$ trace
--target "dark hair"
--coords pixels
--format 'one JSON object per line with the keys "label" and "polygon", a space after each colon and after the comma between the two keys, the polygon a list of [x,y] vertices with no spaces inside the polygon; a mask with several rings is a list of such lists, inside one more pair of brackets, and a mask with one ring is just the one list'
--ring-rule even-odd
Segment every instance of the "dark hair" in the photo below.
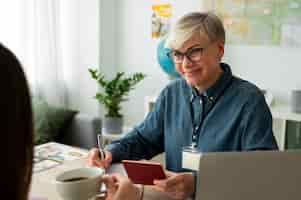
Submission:
{"label": "dark hair", "polygon": [[1,179],[3,186],[1,186],[1,195],[6,196],[10,199],[17,200],[26,200],[28,195],[29,188],[31,180],[33,161],[33,122],[30,93],[26,79],[20,63],[13,53],[1,44],[0,45],[0,91],[2,94],[0,98],[1,118],[1,125],[0,129],[1,133],[1,141],[0,150],[2,157],[1,168],[3,167]]}

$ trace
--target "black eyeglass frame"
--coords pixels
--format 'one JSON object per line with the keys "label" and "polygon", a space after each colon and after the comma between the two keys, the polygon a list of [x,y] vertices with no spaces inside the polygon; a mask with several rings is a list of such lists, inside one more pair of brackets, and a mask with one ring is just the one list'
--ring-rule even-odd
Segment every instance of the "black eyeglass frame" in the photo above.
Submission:
{"label": "black eyeglass frame", "polygon": [[[172,50],[167,53],[167,56],[171,59],[172,59],[174,63],[179,64],[183,63],[185,57],[191,62],[197,62],[201,60],[203,54],[207,49],[213,42],[211,42],[206,46],[201,48],[199,44],[197,44],[189,48],[186,52],[182,53],[182,52],[176,50]],[[199,57],[196,59],[192,59],[191,56],[193,52],[198,53],[199,53]],[[174,53],[180,54],[178,55],[181,56],[181,59],[177,61],[176,61]]]}

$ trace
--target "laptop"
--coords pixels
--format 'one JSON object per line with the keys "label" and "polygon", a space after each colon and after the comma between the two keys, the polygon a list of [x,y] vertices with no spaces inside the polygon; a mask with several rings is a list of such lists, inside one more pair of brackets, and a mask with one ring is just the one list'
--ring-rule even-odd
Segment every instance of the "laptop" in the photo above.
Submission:
{"label": "laptop", "polygon": [[301,200],[301,151],[253,151],[251,152],[233,152],[211,153],[203,153],[200,158],[198,178],[197,177],[196,200],[297,200]]}

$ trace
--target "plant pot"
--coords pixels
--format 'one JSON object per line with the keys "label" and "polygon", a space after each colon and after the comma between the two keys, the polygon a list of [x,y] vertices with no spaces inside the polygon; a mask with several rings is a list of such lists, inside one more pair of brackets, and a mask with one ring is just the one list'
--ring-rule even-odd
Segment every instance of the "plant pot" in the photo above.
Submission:
{"label": "plant pot", "polygon": [[123,122],[123,118],[121,117],[104,117],[102,131],[103,133],[114,134],[121,134],[122,132]]}

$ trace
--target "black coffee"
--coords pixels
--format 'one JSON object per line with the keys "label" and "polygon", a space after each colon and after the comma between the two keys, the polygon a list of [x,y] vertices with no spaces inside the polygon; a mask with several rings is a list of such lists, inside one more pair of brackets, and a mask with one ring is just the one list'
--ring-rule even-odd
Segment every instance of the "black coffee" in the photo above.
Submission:
{"label": "black coffee", "polygon": [[88,179],[88,177],[76,177],[72,178],[63,180],[63,182],[67,182],[78,181]]}

